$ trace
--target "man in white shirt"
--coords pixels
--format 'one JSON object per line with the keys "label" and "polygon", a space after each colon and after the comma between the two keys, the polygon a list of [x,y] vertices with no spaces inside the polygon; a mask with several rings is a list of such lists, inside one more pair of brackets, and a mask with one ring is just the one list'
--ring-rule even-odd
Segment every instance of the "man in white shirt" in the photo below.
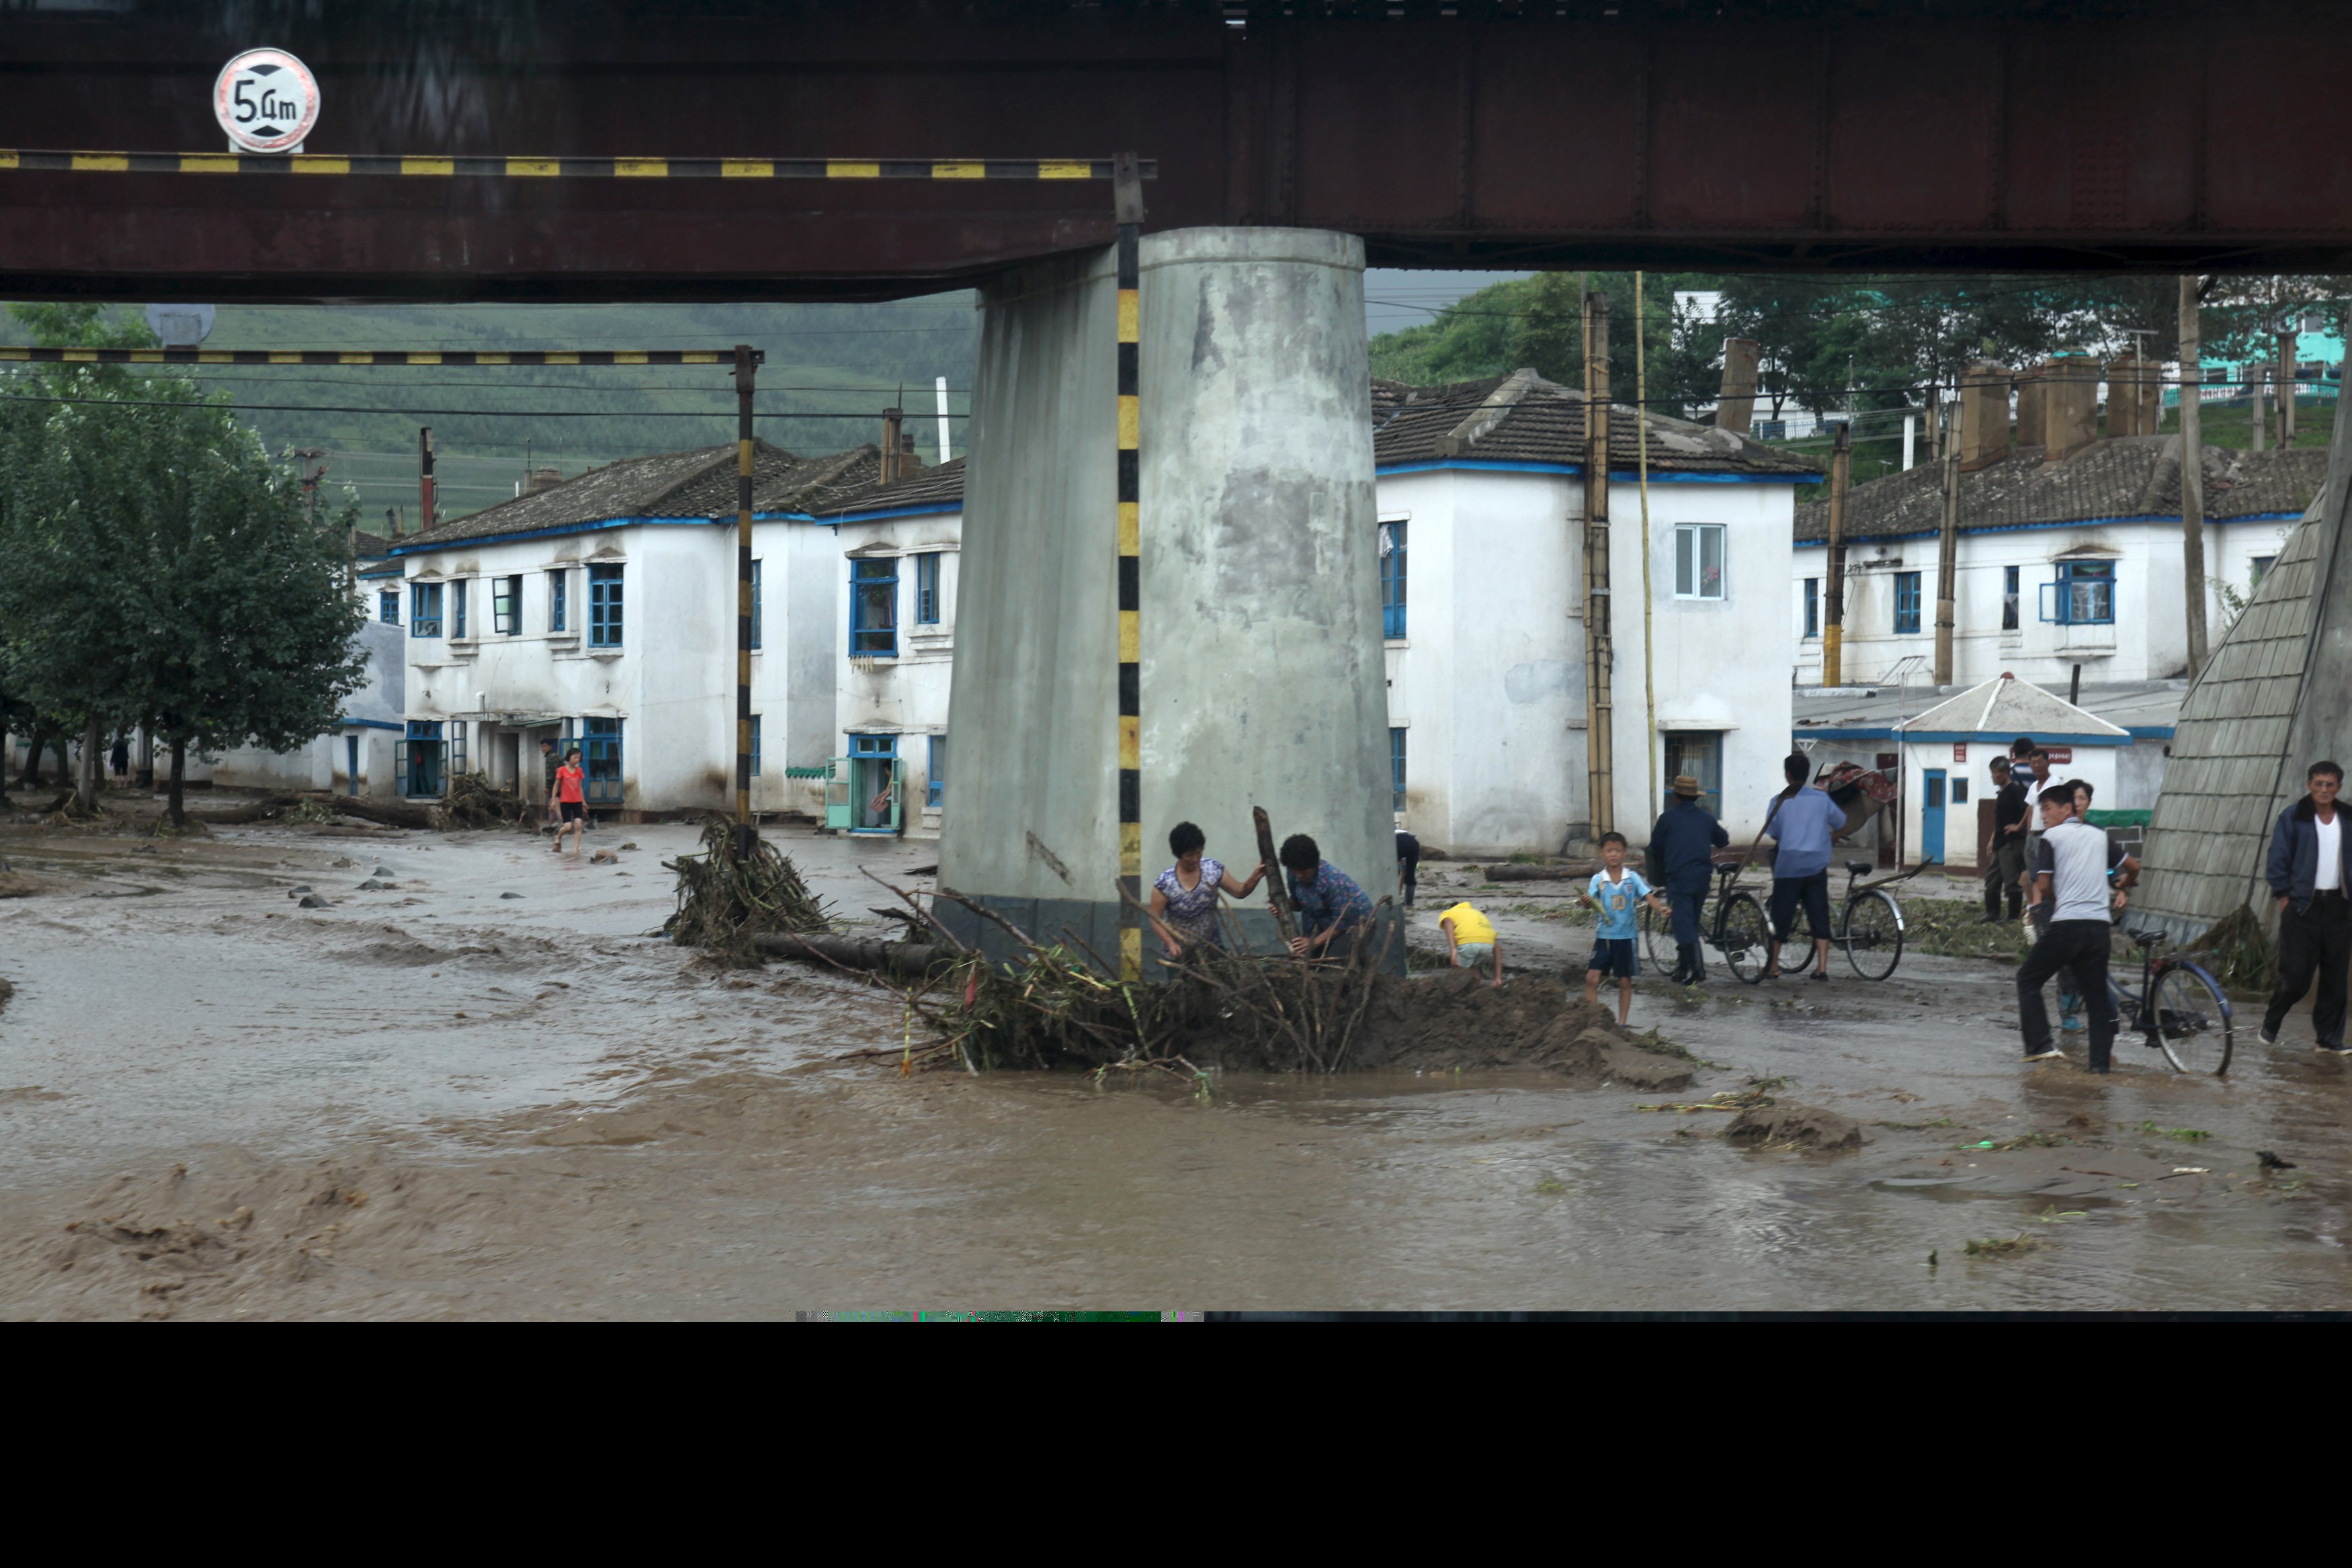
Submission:
{"label": "man in white shirt", "polygon": [[2281,813],[2274,829],[2265,873],[2279,909],[2279,977],[2261,1030],[2263,1043],[2275,1045],[2284,1017],[2317,979],[2312,1015],[2317,1050],[2334,1055],[2352,1055],[2345,1038],[2347,959],[2352,959],[2352,906],[2347,906],[2347,892],[2352,892],[2352,835],[2347,835],[2337,803],[2344,770],[2334,761],[2322,761],[2307,769],[2307,796]]}
{"label": "man in white shirt", "polygon": [[[2139,862],[2115,845],[2105,831],[2074,816],[2074,786],[2063,782],[2043,790],[2038,801],[2042,831],[2032,870],[2035,902],[2049,909],[2048,923],[2017,974],[2017,985],[2026,1061],[2054,1060],[2063,1054],[2054,1046],[2041,988],[2062,969],[2068,972],[2089,1013],[2089,1071],[2107,1074],[2116,1021],[2107,979],[2113,915],[2126,904],[2126,891],[2136,880]],[[2111,889],[2110,876],[2122,873]]]}

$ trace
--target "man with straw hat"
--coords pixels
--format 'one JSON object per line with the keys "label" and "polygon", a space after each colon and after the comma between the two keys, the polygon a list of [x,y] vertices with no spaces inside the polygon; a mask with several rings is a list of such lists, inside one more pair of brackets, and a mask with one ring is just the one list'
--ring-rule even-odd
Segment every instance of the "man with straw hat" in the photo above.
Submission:
{"label": "man with straw hat", "polygon": [[1674,801],[1661,813],[1649,840],[1648,858],[1671,905],[1672,926],[1678,961],[1672,977],[1679,984],[1696,984],[1706,978],[1700,944],[1700,910],[1713,875],[1713,850],[1729,845],[1728,834],[1699,801],[1703,792],[1696,779],[1683,774],[1673,780]]}

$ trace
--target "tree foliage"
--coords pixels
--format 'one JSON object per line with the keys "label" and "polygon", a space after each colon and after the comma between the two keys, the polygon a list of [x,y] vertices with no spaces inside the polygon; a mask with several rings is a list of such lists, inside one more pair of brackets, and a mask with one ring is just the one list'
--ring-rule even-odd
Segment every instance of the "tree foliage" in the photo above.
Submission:
{"label": "tree foliage", "polygon": [[[269,460],[257,437],[184,379],[77,365],[16,380],[11,389],[46,401],[9,402],[0,444],[0,672],[7,690],[53,720],[142,727],[173,749],[173,812],[177,821],[184,753],[247,744],[282,749],[304,744],[332,726],[343,699],[362,684],[365,660],[352,643],[364,613],[348,584],[346,553],[336,542],[349,518],[322,528],[309,520],[295,475]],[[100,340],[123,329],[85,308],[17,308],[37,332]]]}

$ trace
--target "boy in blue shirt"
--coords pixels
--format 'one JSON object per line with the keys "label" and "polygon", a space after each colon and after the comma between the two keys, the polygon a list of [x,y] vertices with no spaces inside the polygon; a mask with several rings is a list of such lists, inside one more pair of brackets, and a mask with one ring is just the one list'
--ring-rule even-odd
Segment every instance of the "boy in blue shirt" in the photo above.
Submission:
{"label": "boy in blue shirt", "polygon": [[1599,847],[1604,869],[1591,878],[1580,901],[1600,912],[1596,940],[1586,972],[1584,998],[1589,1004],[1596,1001],[1602,976],[1612,973],[1618,979],[1620,1024],[1626,1022],[1633,995],[1633,979],[1638,971],[1636,956],[1636,907],[1643,903],[1662,915],[1670,912],[1640,875],[1624,868],[1628,842],[1622,834],[1612,831],[1603,834]]}

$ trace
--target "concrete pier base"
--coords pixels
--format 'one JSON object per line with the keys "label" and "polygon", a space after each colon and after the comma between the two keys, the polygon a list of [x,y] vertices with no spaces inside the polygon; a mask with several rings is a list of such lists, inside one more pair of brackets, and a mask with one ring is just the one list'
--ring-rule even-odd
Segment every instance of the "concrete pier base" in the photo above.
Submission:
{"label": "concrete pier base", "polygon": [[[1211,854],[1243,873],[1257,860],[1250,808],[1265,806],[1279,837],[1303,831],[1376,898],[1393,892],[1394,865],[1360,240],[1322,231],[1192,229],[1145,237],[1140,250],[1138,711],[1144,889],[1168,862],[1167,831],[1187,819],[1204,829]],[[1115,958],[1119,927],[1117,300],[1114,257],[1108,252],[1023,268],[986,288],[975,388],[950,723],[958,763],[940,852],[941,885],[1000,911],[1041,942],[1070,931]],[[1249,901],[1252,944],[1272,942],[1263,890]],[[962,934],[999,936],[942,899],[940,912]]]}

